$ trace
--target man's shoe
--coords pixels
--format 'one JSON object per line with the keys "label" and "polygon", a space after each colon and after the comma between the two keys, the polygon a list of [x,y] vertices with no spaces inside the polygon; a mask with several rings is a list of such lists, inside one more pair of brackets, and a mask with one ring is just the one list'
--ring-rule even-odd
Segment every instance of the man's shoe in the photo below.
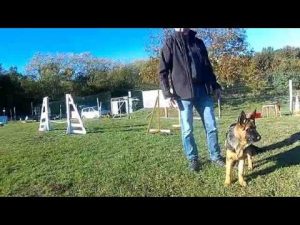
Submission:
{"label": "man's shoe", "polygon": [[198,160],[196,159],[191,160],[189,162],[189,166],[192,171],[197,172],[200,170],[200,164]]}
{"label": "man's shoe", "polygon": [[212,163],[220,167],[225,167],[225,163],[223,158],[222,158],[212,161]]}

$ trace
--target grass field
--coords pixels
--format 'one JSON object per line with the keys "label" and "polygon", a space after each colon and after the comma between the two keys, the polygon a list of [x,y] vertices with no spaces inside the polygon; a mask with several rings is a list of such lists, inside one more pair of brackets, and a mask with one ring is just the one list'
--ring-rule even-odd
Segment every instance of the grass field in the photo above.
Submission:
{"label": "grass field", "polygon": [[[225,169],[216,167],[209,163],[204,133],[200,121],[195,121],[195,134],[203,166],[201,172],[197,173],[190,172],[187,167],[187,162],[183,154],[179,131],[169,135],[146,134],[147,126],[146,116],[148,112],[141,111],[134,114],[132,118],[91,120],[85,123],[88,133],[84,135],[65,135],[65,124],[54,124],[54,130],[46,133],[38,133],[38,123],[28,123],[12,122],[0,129],[0,196],[7,196],[300,196],[300,117],[294,116],[283,116],[279,118],[263,118],[257,120],[257,127],[263,139],[256,145],[264,148],[254,159],[254,170],[246,175],[248,186],[242,189],[236,181],[229,189],[223,186],[225,173]],[[222,150],[226,131],[229,125],[237,120],[240,109],[236,108],[230,115],[218,120],[219,134],[219,140]],[[177,119],[161,119],[164,127],[177,123]],[[251,109],[245,105],[246,111]]]}

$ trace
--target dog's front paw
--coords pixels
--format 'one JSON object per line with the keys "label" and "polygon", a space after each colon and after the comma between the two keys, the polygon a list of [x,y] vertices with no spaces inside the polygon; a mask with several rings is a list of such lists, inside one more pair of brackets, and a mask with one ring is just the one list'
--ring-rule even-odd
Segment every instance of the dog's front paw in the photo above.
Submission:
{"label": "dog's front paw", "polygon": [[239,183],[242,187],[246,187],[247,186],[247,182],[244,180],[239,180]]}
{"label": "dog's front paw", "polygon": [[226,180],[224,183],[225,188],[226,187],[229,187],[231,184],[231,182]]}

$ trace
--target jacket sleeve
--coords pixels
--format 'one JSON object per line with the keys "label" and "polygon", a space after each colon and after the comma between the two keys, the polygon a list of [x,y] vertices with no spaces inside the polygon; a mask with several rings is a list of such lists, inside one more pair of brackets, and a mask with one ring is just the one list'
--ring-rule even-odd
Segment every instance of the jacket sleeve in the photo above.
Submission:
{"label": "jacket sleeve", "polygon": [[201,39],[200,41],[200,45],[201,43],[204,53],[204,54],[206,65],[211,76],[211,83],[213,90],[217,89],[221,89],[221,87],[219,83],[217,82],[215,72],[214,74],[213,68],[211,64],[210,59],[209,60],[207,49],[203,41]]}
{"label": "jacket sleeve", "polygon": [[172,56],[171,43],[171,39],[167,39],[165,43],[160,52],[159,63],[159,69],[158,74],[159,72],[160,87],[165,98],[168,98],[173,96],[171,92],[170,93],[170,88],[169,77],[172,70]]}

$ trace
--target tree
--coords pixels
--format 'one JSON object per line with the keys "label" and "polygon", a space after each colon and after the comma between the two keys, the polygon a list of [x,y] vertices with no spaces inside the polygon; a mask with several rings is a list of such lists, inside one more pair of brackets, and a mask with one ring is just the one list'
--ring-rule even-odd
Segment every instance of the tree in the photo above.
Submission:
{"label": "tree", "polygon": [[30,105],[30,100],[23,85],[22,84],[23,76],[18,72],[16,67],[10,67],[7,71],[3,69],[2,70],[0,76],[0,107],[4,107],[6,108],[8,113],[10,112],[8,111],[13,111],[13,108],[16,107],[18,114],[27,113],[28,113],[28,105]]}
{"label": "tree", "polygon": [[159,62],[158,58],[151,58],[148,60],[144,61],[139,64],[139,83],[142,88],[158,88],[159,86],[159,85],[158,66]]}
{"label": "tree", "polygon": [[104,71],[108,71],[111,67],[112,63],[108,60],[97,58],[88,53],[72,54],[74,53],[61,53],[57,54],[35,54],[26,67],[26,71],[27,75],[33,78],[39,83],[40,91],[44,96],[50,96],[54,100],[62,98],[65,93],[70,93],[76,95],[80,95],[93,94],[93,91],[96,91],[104,89],[106,84],[99,83],[99,78]]}
{"label": "tree", "polygon": [[129,65],[120,65],[112,69],[109,73],[109,78],[111,82],[111,90],[115,92],[116,91],[126,91],[130,89],[134,89],[135,88],[138,81],[139,72],[137,68],[133,65],[131,64],[127,64]]}
{"label": "tree", "polygon": [[211,61],[216,75],[221,84],[228,86],[231,86],[240,82],[243,75],[243,69],[247,66],[249,58],[254,53],[248,49],[248,44],[246,41],[246,33],[245,29],[235,28],[203,28],[201,29],[197,29],[198,35],[204,42],[206,44],[209,55]]}
{"label": "tree", "polygon": [[282,94],[286,94],[288,89],[287,90],[288,80],[291,79],[295,81],[300,82],[300,67],[299,48],[286,47],[281,49],[275,51],[275,52],[272,69],[271,80],[274,87],[277,92],[278,93]]}
{"label": "tree", "polygon": [[256,57],[252,58],[248,58],[243,65],[244,67],[242,71],[243,76],[241,78],[240,84],[244,84],[244,86],[250,88],[250,90],[254,93],[259,94],[265,90],[265,89],[268,85],[268,79],[266,71],[262,69],[264,65],[260,64],[260,61],[255,58]]}

